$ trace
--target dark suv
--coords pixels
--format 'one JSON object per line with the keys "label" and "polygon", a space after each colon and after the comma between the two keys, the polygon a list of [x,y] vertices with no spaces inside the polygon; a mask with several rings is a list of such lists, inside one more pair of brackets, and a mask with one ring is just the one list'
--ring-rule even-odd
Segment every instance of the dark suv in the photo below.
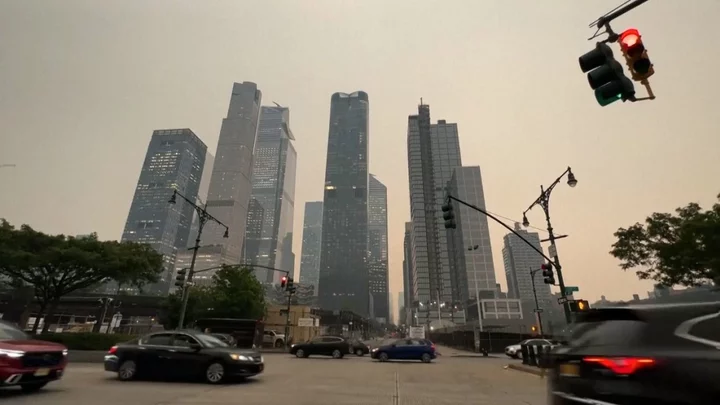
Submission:
{"label": "dark suv", "polygon": [[65,346],[56,343],[32,339],[17,327],[6,322],[0,321],[0,387],[19,386],[25,391],[38,391],[49,382],[61,378],[67,363],[67,356],[68,352]]}
{"label": "dark suv", "polygon": [[579,314],[566,339],[567,344],[554,349],[550,356],[551,368],[548,381],[549,403],[553,405],[594,404],[628,405],[632,404],[675,405],[718,404],[720,396],[720,301],[709,303],[636,306],[594,309]]}

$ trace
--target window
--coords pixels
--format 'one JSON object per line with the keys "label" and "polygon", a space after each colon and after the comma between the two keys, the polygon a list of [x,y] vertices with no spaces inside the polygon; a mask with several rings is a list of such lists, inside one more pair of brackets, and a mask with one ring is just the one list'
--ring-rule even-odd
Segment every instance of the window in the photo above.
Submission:
{"label": "window", "polygon": [[214,336],[207,334],[198,334],[194,336],[196,336],[202,343],[205,347],[217,348],[218,347],[228,347],[229,345],[225,342]]}
{"label": "window", "polygon": [[159,333],[161,334],[156,334],[143,338],[142,344],[147,345],[171,346],[171,341],[172,335],[165,333]]}
{"label": "window", "polygon": [[30,339],[24,332],[17,328],[7,323],[0,321],[0,340],[25,340]]}
{"label": "window", "polygon": [[186,347],[190,347],[193,345],[198,344],[197,340],[187,335],[183,334],[176,334],[178,335],[174,335],[173,342],[173,346]]}

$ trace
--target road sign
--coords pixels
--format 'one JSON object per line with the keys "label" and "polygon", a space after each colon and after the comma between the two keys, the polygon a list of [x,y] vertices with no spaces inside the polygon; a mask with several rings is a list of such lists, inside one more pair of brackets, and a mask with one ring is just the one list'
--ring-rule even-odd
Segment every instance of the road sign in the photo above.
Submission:
{"label": "road sign", "polygon": [[562,305],[568,302],[568,299],[566,297],[562,297],[557,300],[558,304]]}
{"label": "road sign", "polygon": [[554,245],[550,245],[548,248],[548,252],[550,257],[554,259],[557,255],[556,247]]}
{"label": "road sign", "polygon": [[579,292],[579,287],[575,286],[566,286],[565,289],[565,295],[570,295],[574,292]]}
{"label": "road sign", "polygon": [[310,327],[314,326],[314,322],[313,318],[299,318],[298,321],[298,327]]}

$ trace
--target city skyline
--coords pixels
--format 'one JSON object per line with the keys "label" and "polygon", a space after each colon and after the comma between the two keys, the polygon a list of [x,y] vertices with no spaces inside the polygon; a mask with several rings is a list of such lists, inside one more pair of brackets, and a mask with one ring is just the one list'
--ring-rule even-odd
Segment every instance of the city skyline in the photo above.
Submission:
{"label": "city skyline", "polygon": [[368,211],[368,263],[369,291],[372,296],[372,316],[387,321],[391,316],[391,299],[388,289],[388,234],[387,211],[387,187],[374,175],[370,173],[369,178]]}

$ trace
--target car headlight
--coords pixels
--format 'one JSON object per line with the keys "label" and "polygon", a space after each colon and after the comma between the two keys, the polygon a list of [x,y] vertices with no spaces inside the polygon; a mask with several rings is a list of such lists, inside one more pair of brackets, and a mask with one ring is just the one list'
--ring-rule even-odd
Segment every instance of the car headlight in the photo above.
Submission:
{"label": "car headlight", "polygon": [[378,348],[373,348],[372,351],[374,352],[378,351]]}
{"label": "car headlight", "polygon": [[26,352],[16,350],[0,349],[0,356],[4,356],[12,358],[18,358],[22,357],[25,353]]}
{"label": "car headlight", "polygon": [[69,350],[65,349],[62,351],[63,356],[67,356],[68,355],[68,351]]}
{"label": "car headlight", "polygon": [[243,355],[232,353],[230,355],[231,359],[238,361],[251,361],[252,359],[250,357]]}

